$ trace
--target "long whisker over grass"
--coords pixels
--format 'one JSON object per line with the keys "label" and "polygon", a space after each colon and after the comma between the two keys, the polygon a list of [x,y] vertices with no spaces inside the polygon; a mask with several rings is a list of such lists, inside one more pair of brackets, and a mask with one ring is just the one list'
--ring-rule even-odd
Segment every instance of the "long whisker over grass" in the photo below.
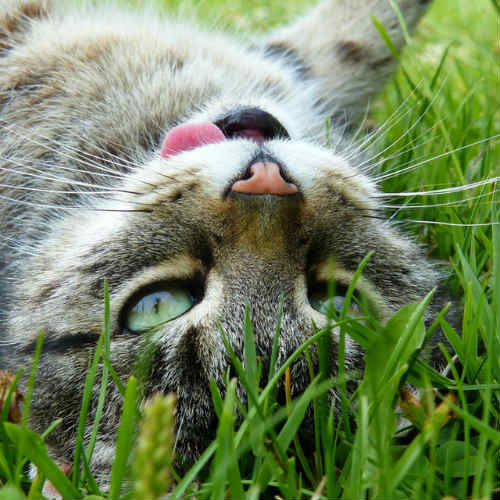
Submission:
{"label": "long whisker over grass", "polygon": [[[412,110],[411,103],[412,93],[410,93],[397,107],[383,123],[377,126],[376,130],[364,135],[364,136],[357,140],[353,136],[352,146],[354,151],[363,151],[369,148],[371,149],[375,149],[378,143],[384,141],[384,135],[388,133],[393,128],[401,124],[402,120],[406,117],[411,116]],[[383,152],[378,153],[369,160],[365,160],[368,162],[383,154]],[[352,158],[348,154],[347,159]]]}
{"label": "long whisker over grass", "polygon": [[[500,136],[496,135],[494,136],[485,138],[469,144],[455,148],[452,150],[442,153],[430,158],[426,158],[426,159],[422,161],[418,161],[414,163],[407,164],[403,164],[399,169],[391,171],[388,173],[384,173],[374,178],[377,182],[381,181],[410,172],[420,167],[436,160],[453,154],[480,144],[487,143],[494,140],[498,139]],[[394,157],[390,157],[391,161]],[[409,150],[405,151],[409,153]]]}
{"label": "long whisker over grass", "polygon": [[[419,115],[411,119],[409,127],[405,127],[404,131],[389,144],[380,151],[360,165],[361,169],[365,163],[369,163],[380,156],[382,156],[391,150],[400,143],[404,143],[408,136],[411,138],[414,131],[417,131],[419,126],[426,116],[431,111],[433,104],[439,99],[439,91],[432,96],[432,98],[429,103],[425,105],[424,109],[419,112]],[[394,129],[397,125],[401,125],[401,120],[398,120],[386,131],[389,132]],[[411,106],[410,105],[407,110],[409,114],[411,110]],[[441,87],[444,87],[445,82],[443,82]]]}
{"label": "long whisker over grass", "polygon": [[378,198],[406,198],[414,196],[444,195],[460,192],[469,191],[475,188],[485,186],[494,185],[500,181],[500,176],[499,176],[472,183],[459,186],[448,187],[439,189],[434,189],[417,191],[397,192],[388,192],[378,193],[374,196]]}

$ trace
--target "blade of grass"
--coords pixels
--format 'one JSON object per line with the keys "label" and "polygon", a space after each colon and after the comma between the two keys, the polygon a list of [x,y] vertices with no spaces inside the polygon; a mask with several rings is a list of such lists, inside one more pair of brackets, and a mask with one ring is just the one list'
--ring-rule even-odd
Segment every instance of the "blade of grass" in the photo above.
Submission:
{"label": "blade of grass", "polygon": [[[7,478],[7,482],[14,482],[14,477],[11,470],[10,465],[11,462],[6,457],[3,452],[3,448],[0,448],[0,471],[2,474],[2,476]],[[3,428],[3,424],[0,424],[1,428],[2,426],[2,431],[5,432]],[[2,439],[2,442],[6,444],[6,440]]]}
{"label": "blade of grass", "polygon": [[197,477],[200,472],[206,465],[212,457],[216,451],[217,447],[217,443],[215,440],[202,454],[198,460],[189,470],[178,484],[174,491],[170,495],[171,500],[177,500],[181,499],[186,498],[185,494],[187,489],[192,482],[196,480]]}
{"label": "blade of grass", "polygon": [[84,475],[88,484],[88,493],[91,495],[96,495],[103,496],[103,494],[100,490],[98,485],[90,469],[89,461],[87,458],[85,450],[82,447],[80,455],[83,463]]}
{"label": "blade of grass", "polygon": [[227,390],[217,433],[217,439],[218,445],[213,464],[214,473],[212,476],[213,482],[211,498],[215,500],[225,498],[226,484],[228,484],[231,497],[242,499],[246,497],[241,482],[241,477],[234,442],[234,413],[236,380],[232,379]]}
{"label": "blade of grass", "polygon": [[126,396],[125,395],[125,386],[122,382],[114,369],[111,364],[108,355],[107,357],[105,353],[103,353],[102,359],[111,376],[116,387],[119,391],[122,397]]}
{"label": "blade of grass", "polygon": [[[107,365],[103,362],[101,378],[101,384],[99,394],[97,407],[92,428],[88,445],[86,451],[89,463],[91,463],[99,426],[106,398],[109,373]],[[103,338],[103,348],[104,354],[109,360],[110,352],[110,334],[111,330],[110,315],[110,303],[107,279],[104,283],[104,326],[102,334]]]}
{"label": "blade of grass", "polygon": [[281,448],[286,451],[290,445],[300,425],[304,418],[307,408],[311,401],[313,396],[318,396],[323,394],[331,388],[334,383],[331,378],[320,383],[321,379],[319,374],[295,402],[292,407],[292,410],[284,426],[278,436],[278,442]]}
{"label": "blade of grass", "polygon": [[[345,366],[345,342],[346,330],[345,326],[341,326],[340,331],[338,349],[338,358],[339,392],[341,403],[341,412],[344,428],[348,439],[352,442],[352,435],[349,414],[346,379]],[[358,280],[359,280],[366,265],[375,252],[372,250],[364,257],[358,266],[354,274],[346,292],[340,316],[341,321],[346,319]],[[326,420],[324,412],[320,405],[320,416],[322,423]]]}
{"label": "blade of grass", "polygon": [[[248,408],[248,417],[245,422],[253,418],[257,415],[261,423],[266,419],[263,412],[263,402],[258,397],[257,391],[254,391],[252,386],[248,379],[247,374],[243,367],[242,363],[232,348],[226,335],[221,325],[218,326],[225,346],[242,385],[247,392],[247,396],[249,401]],[[278,454],[283,463],[287,461],[284,453],[277,442],[275,431],[271,428],[269,431],[271,440],[276,448]],[[249,341],[254,342],[253,332]],[[255,408],[255,413],[252,412]]]}
{"label": "blade of grass", "polygon": [[[468,422],[470,426],[480,433],[487,437],[488,439],[494,443],[498,443],[500,440],[500,432],[487,424],[473,415],[469,413],[453,403],[449,401],[447,403],[455,413],[459,415],[463,420]],[[438,397],[443,398],[439,395],[438,393]]]}
{"label": "blade of grass", "polygon": [[258,377],[257,357],[255,343],[252,321],[251,321],[249,308],[248,304],[246,304],[244,316],[244,326],[243,330],[244,336],[244,367],[246,374],[246,378],[247,384],[246,389],[252,393],[252,398],[249,398],[248,403],[249,409],[253,403],[257,398],[259,382]]}
{"label": "blade of grass", "polygon": [[44,336],[41,332],[38,337],[37,340],[31,368],[30,376],[28,382],[26,393],[24,401],[24,405],[21,425],[26,428],[28,421],[30,412],[31,402],[35,379],[42,350]]}
{"label": "blade of grass", "polygon": [[49,425],[49,426],[41,435],[41,437],[44,441],[48,435],[64,421],[62,420],[64,419],[61,418],[57,419]]}
{"label": "blade of grass", "polygon": [[450,398],[446,397],[446,402],[435,409],[424,426],[423,431],[417,435],[406,449],[402,456],[396,462],[391,469],[390,478],[390,484],[389,489],[394,491],[399,484],[403,479],[415,462],[424,451],[424,446],[436,438],[439,431],[450,417],[450,407],[453,407]]}
{"label": "blade of grass", "polygon": [[[259,405],[267,398],[278,382],[283,376],[286,370],[297,358],[304,351],[312,344],[318,340],[322,335],[331,334],[331,329],[348,321],[343,322],[338,322],[312,336],[294,351],[294,352],[278,370],[262,391],[259,397]],[[237,447],[239,446],[249,424],[249,419],[251,419],[257,411],[256,408],[252,408],[248,415],[249,418],[244,421],[240,427],[235,438]]]}
{"label": "blade of grass", "polygon": [[389,0],[392,8],[393,9],[395,13],[402,31],[405,42],[407,46],[411,45],[411,40],[407,27],[405,20],[398,5],[397,4],[394,0]]}
{"label": "blade of grass", "polygon": [[89,359],[89,365],[86,373],[78,423],[75,444],[73,466],[72,477],[74,486],[78,486],[80,479],[80,456],[83,446],[84,434],[92,396],[92,392],[97,372],[99,361],[101,357],[102,347],[104,340],[104,334],[101,334],[98,341],[93,357]]}
{"label": "blade of grass", "polygon": [[399,61],[400,58],[399,53],[396,47],[392,41],[386,30],[379,20],[375,16],[371,15],[370,17],[374,25],[395,59]]}
{"label": "blade of grass", "polygon": [[0,415],[0,423],[8,420],[8,417],[10,409],[12,396],[17,389],[18,384],[21,377],[23,373],[23,370],[18,370],[15,375],[5,396],[3,402],[2,411]]}
{"label": "blade of grass", "polygon": [[52,460],[48,455],[45,443],[42,441],[41,437],[31,430],[9,423],[4,423],[5,429],[10,439],[20,447],[20,452],[36,465],[37,469],[48,479],[65,499],[79,499],[83,497],[80,492]]}
{"label": "blade of grass", "polygon": [[429,87],[432,91],[435,87],[435,85],[441,73],[448,55],[450,49],[453,43],[452,41],[444,50],[437,68],[435,72],[429,85]]}
{"label": "blade of grass", "polygon": [[108,497],[114,499],[119,499],[122,485],[124,478],[128,476],[127,471],[128,459],[132,450],[135,434],[135,427],[137,412],[137,397],[138,391],[136,378],[132,376],[129,379],[126,388],[120,425],[118,431],[115,452],[115,458],[112,466],[110,482],[110,487]]}
{"label": "blade of grass", "polygon": [[[396,366],[404,363],[416,354],[420,349],[425,338],[425,329],[423,328],[423,316],[436,290],[431,290],[424,298],[423,300],[415,305],[406,306],[393,316],[388,322],[383,335],[392,336],[395,343],[394,347],[390,350],[388,359],[384,366],[380,379],[381,383],[389,378],[396,370]],[[420,324],[422,327],[420,330],[421,334],[416,334]],[[394,339],[394,332],[398,332],[398,337]]]}
{"label": "blade of grass", "polygon": [[[272,376],[274,375],[277,357],[278,354],[279,340],[281,332],[281,324],[283,312],[284,297],[281,294],[280,300],[277,319],[276,324],[272,347],[268,376],[268,380],[271,380]],[[264,408],[264,413],[267,414],[268,408],[272,403],[274,401],[274,397],[270,397],[266,400],[266,404]]]}
{"label": "blade of grass", "polygon": [[22,499],[26,498],[23,491],[17,485],[10,483],[0,486],[0,500]]}
{"label": "blade of grass", "polygon": [[214,409],[218,418],[220,419],[221,417],[223,406],[224,403],[219,390],[213,378],[210,378],[209,382],[210,392],[211,390],[212,401],[214,405]]}
{"label": "blade of grass", "polygon": [[360,399],[358,428],[355,437],[351,458],[350,477],[345,487],[343,494],[344,498],[366,498],[366,487],[363,480],[363,474],[367,473],[369,469],[369,465],[367,462],[367,452],[369,449],[368,437],[369,433],[368,420],[368,399],[366,395],[362,395]]}

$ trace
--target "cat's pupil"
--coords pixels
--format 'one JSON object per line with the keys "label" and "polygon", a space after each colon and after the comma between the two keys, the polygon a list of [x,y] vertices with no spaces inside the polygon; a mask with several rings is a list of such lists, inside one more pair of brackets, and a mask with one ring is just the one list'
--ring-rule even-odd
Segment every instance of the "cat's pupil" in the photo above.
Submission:
{"label": "cat's pupil", "polygon": [[128,307],[126,307],[123,328],[132,332],[143,332],[160,325],[176,317],[190,309],[195,302],[193,297],[188,290],[178,286],[174,286],[164,285],[164,289],[158,289],[154,291],[146,291],[133,299]]}

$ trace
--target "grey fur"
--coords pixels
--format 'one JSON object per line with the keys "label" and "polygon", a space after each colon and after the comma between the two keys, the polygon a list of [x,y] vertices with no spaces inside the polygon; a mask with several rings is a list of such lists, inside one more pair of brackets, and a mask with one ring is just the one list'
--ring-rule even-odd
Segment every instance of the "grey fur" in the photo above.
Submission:
{"label": "grey fur", "polygon": [[[151,282],[202,276],[205,290],[203,300],[188,312],[168,323],[153,337],[157,348],[147,393],[174,391],[178,396],[179,454],[188,461],[195,459],[214,435],[215,419],[208,387],[209,376],[220,383],[229,364],[217,325],[220,321],[237,353],[241,352],[244,305],[249,302],[259,355],[268,360],[281,294],[285,300],[278,359],[280,363],[313,332],[312,321],[324,325],[325,317],[310,307],[307,298],[307,278],[323,269],[331,256],[348,279],[368,251],[376,250],[363,276],[383,317],[420,298],[439,283],[439,273],[413,241],[391,226],[371,217],[378,206],[376,185],[339,151],[331,152],[323,143],[325,118],[346,111],[356,121],[392,70],[393,61],[369,19],[372,13],[385,25],[397,47],[404,42],[394,11],[386,0],[324,1],[301,19],[249,48],[226,36],[156,18],[151,14],[119,12],[114,8],[67,9],[38,0],[3,0],[0,4],[0,227],[2,327],[2,364],[14,370],[29,364],[32,345],[39,331],[46,331],[46,348],[41,361],[32,408],[32,426],[41,431],[58,416],[65,422],[48,438],[52,453],[59,459],[70,461],[82,387],[89,354],[103,326],[103,280],[110,283],[112,318],[111,362],[124,381],[129,375],[142,340],[120,330],[120,310],[135,291]],[[164,160],[158,154],[162,138],[176,123],[210,121],[238,106],[257,106],[278,118],[292,138],[267,141],[262,149],[279,160],[287,176],[299,187],[300,195],[288,197],[227,194],[228,187],[241,176],[262,147],[243,138],[204,146]],[[113,440],[120,416],[120,396],[111,390],[98,440],[94,468],[105,478],[112,460]],[[410,29],[425,11],[425,2],[402,0],[398,3]],[[293,368],[293,393],[301,392],[308,380],[306,367],[299,363]],[[353,341],[348,344],[348,365],[359,368],[362,354]],[[429,314],[441,306],[438,299]]]}

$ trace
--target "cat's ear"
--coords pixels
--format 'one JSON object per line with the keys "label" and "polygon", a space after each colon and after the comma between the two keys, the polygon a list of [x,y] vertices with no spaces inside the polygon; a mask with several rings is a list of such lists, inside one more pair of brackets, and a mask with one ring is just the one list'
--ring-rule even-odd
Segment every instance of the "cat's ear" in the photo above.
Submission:
{"label": "cat's ear", "polygon": [[370,99],[381,87],[394,68],[396,61],[376,27],[375,23],[380,23],[384,28],[398,50],[404,43],[403,31],[398,16],[400,11],[410,33],[431,1],[423,0],[397,0],[399,12],[392,7],[390,0],[328,0],[320,3],[307,15],[290,25],[271,34],[267,42],[267,46],[269,53],[294,65],[302,78],[315,80],[320,87],[321,100],[325,113],[346,113],[355,120],[362,116]]}
{"label": "cat's ear", "polygon": [[30,30],[33,22],[40,19],[48,17],[51,5],[51,0],[0,0],[0,57],[2,56],[14,46],[22,40]]}

